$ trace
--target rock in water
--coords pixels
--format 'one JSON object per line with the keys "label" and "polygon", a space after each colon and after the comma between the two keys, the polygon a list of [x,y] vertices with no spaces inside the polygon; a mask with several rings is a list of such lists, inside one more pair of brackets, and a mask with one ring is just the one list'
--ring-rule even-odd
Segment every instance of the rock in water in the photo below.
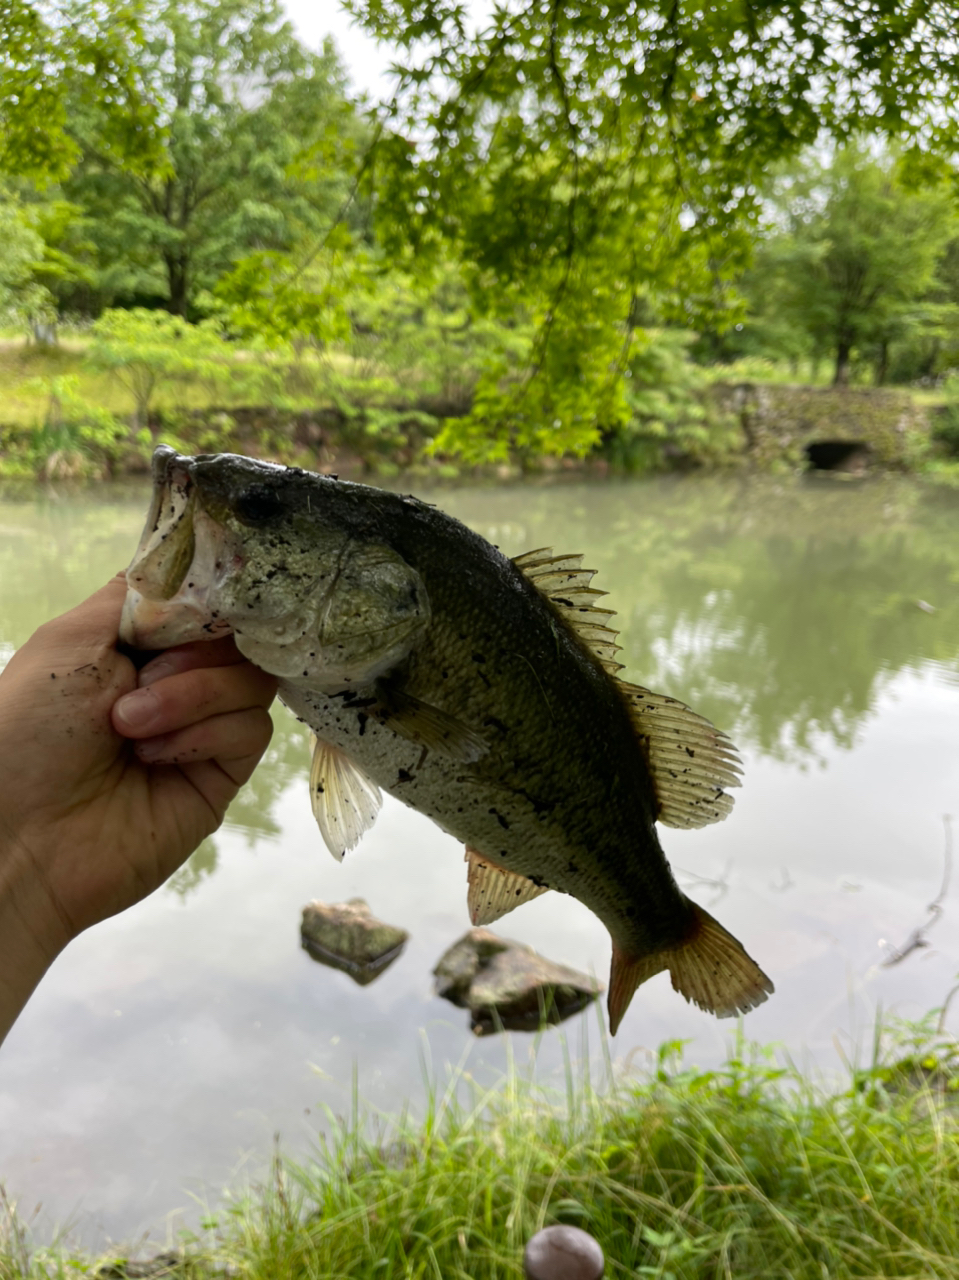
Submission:
{"label": "rock in water", "polygon": [[329,905],[315,900],[303,909],[301,939],[304,949],[318,962],[346,973],[360,985],[367,985],[376,979],[400,954],[409,936],[407,931],[375,919],[367,902],[361,898],[355,898],[343,903]]}
{"label": "rock in water", "polygon": [[594,978],[541,957],[525,944],[499,937],[486,928],[473,928],[444,953],[434,969],[437,993],[455,1005],[470,1009],[473,1031],[478,1035],[490,1034],[502,1027],[511,1030],[535,1030],[545,1023],[557,1024],[583,1009],[604,990],[604,985]]}
{"label": "rock in water", "polygon": [[524,1254],[524,1273],[528,1280],[600,1280],[604,1273],[604,1257],[598,1242],[582,1229],[565,1225],[553,1225],[538,1232],[530,1239]]}

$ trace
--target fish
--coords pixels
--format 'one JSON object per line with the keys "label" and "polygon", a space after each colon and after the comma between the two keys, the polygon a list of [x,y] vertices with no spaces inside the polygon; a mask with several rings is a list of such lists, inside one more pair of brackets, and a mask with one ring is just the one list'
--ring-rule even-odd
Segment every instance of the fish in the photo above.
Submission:
{"label": "fish", "polygon": [[468,909],[474,925],[485,925],[548,890],[571,894],[603,921],[613,944],[607,1006],[614,1035],[637,987],[664,969],[685,999],[721,1018],[744,1013],[766,1000],[774,985],[736,939],[677,886],[658,838],[657,825],[694,828],[725,818],[734,804],[728,790],[741,783],[741,762],[729,738],[679,700],[623,680],[612,616],[581,557],[541,548],[511,559],[444,511],[416,497],[232,454],[184,456],[161,444],[153,457],[153,493],[144,531],[128,571],[120,637],[131,646],[150,650],[231,633],[241,654],[279,680],[279,697],[313,732],[310,799],[324,841],[340,859],[374,823],[385,791],[433,820],[465,846]]}

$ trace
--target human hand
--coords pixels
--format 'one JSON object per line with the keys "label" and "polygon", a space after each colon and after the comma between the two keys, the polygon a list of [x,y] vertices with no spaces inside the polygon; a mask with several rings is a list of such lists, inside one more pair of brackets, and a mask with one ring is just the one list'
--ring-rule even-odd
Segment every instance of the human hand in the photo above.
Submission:
{"label": "human hand", "polygon": [[[139,671],[116,647],[126,581],[119,576],[74,610],[44,625],[17,651],[0,677],[0,1039],[37,980],[67,942],[91,925],[134,904],[162,884],[222,821],[227,805],[252,772],[269,741],[272,729],[268,710],[277,681],[243,659],[230,639],[183,646],[160,653]],[[4,985],[7,991],[8,1019],[4,1022]]]}

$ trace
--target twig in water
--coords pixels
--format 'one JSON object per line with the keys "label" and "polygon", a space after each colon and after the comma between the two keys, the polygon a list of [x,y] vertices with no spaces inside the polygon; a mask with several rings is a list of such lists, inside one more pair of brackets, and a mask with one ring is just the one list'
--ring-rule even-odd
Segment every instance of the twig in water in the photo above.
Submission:
{"label": "twig in water", "polygon": [[942,914],[942,903],[947,893],[951,874],[952,856],[952,842],[951,815],[943,815],[945,836],[944,851],[944,867],[942,883],[938,894],[926,909],[930,917],[911,933],[901,948],[893,948],[889,955],[882,961],[881,967],[890,967],[899,963],[914,951],[929,945],[926,935]]}
{"label": "twig in water", "polygon": [[711,906],[726,894],[729,889],[728,879],[732,865],[731,861],[726,864],[725,869],[719,877],[711,878],[694,873],[682,868],[675,868],[690,880],[691,886],[699,885],[713,890],[714,895],[710,902]]}

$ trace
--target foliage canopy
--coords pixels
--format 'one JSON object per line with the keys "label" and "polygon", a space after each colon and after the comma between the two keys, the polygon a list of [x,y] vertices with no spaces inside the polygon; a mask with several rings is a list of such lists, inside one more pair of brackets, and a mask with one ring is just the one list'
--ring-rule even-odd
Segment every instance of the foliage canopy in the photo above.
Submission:
{"label": "foliage canopy", "polygon": [[464,432],[507,443],[585,450],[624,415],[623,382],[637,309],[651,296],[662,320],[724,324],[737,315],[723,287],[747,262],[768,166],[814,142],[824,130],[841,139],[862,131],[901,136],[906,147],[948,151],[959,134],[954,5],[946,0],[922,0],[906,9],[888,0],[865,6],[857,0],[728,0],[708,7],[676,0],[616,0],[600,6],[581,0],[545,0],[497,5],[487,23],[475,30],[468,7],[456,0],[349,0],[350,9],[368,30],[400,47],[398,92],[390,108],[391,135],[381,144],[374,169],[380,235],[394,253],[422,256],[452,248],[468,265],[475,306],[502,313],[519,307],[535,321],[538,336],[520,369],[492,368]]}

